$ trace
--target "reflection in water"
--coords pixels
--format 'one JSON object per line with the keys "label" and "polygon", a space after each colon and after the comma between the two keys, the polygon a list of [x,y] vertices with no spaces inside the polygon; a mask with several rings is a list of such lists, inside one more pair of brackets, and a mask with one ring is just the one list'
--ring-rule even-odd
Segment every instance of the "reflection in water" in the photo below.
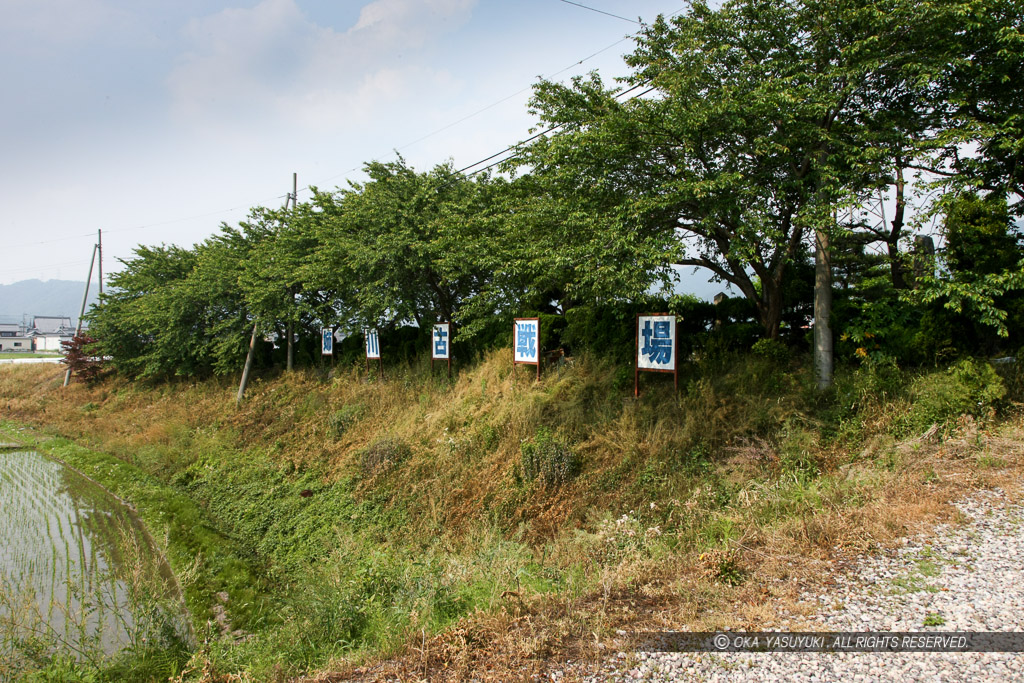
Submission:
{"label": "reflection in water", "polygon": [[33,452],[0,452],[0,660],[37,648],[60,647],[82,658],[96,652],[109,654],[131,645],[148,629],[152,603],[174,598],[172,579],[138,522],[129,510],[99,487],[70,470]]}

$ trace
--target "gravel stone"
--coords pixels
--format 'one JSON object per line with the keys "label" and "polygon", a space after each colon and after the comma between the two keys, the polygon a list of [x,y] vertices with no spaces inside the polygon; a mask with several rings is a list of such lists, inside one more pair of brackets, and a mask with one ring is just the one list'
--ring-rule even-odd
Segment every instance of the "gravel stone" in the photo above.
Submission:
{"label": "gravel stone", "polygon": [[[817,606],[816,614],[798,621],[782,610],[776,622],[763,626],[765,631],[1024,631],[1024,534],[1021,530],[1024,507],[1010,503],[1004,491],[981,491],[954,504],[969,522],[959,526],[939,525],[931,536],[904,539],[894,551],[862,558],[848,574],[839,574],[828,592],[804,593],[800,600]],[[624,668],[629,679],[654,682],[669,681],[1015,681],[1024,680],[1024,653],[729,653],[619,652],[606,661],[602,670],[582,677],[588,683],[622,680]]]}

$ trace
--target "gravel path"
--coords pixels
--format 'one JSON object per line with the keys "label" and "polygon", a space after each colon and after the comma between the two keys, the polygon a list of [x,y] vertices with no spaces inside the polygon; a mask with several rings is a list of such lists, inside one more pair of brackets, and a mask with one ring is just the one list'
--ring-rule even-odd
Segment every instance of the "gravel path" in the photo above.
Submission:
{"label": "gravel path", "polygon": [[[821,605],[816,615],[798,620],[785,614],[765,630],[798,631],[1024,631],[1024,506],[1011,504],[1001,491],[984,491],[955,504],[970,521],[955,527],[940,525],[931,536],[906,539],[895,552],[862,559],[850,576],[838,576],[826,593],[801,595],[801,600]],[[997,681],[1024,680],[1024,653],[699,653],[618,653],[600,673],[584,678],[592,682],[618,680],[669,681],[681,680],[818,681]]]}

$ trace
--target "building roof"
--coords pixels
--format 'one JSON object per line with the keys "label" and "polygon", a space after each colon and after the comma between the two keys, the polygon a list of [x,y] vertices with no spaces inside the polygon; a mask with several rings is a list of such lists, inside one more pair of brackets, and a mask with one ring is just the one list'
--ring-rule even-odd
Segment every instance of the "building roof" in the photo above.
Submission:
{"label": "building roof", "polygon": [[33,319],[33,326],[40,334],[55,334],[65,329],[71,328],[71,321],[70,317],[62,316],[35,316]]}

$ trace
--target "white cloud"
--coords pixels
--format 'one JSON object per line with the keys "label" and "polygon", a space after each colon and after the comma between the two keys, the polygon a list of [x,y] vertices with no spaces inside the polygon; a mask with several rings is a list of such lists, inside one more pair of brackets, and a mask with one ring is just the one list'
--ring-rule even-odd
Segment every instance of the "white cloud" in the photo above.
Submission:
{"label": "white cloud", "polygon": [[377,0],[364,7],[356,23],[344,33],[312,23],[293,0],[264,0],[250,9],[230,9],[190,23],[186,32],[189,46],[167,79],[175,112],[191,123],[206,127],[218,119],[228,128],[254,121],[278,120],[320,131],[336,130],[371,117],[372,113],[413,89],[452,86],[446,72],[429,68],[414,52],[465,22],[476,0]]}
{"label": "white cloud", "polygon": [[418,45],[448,25],[460,23],[466,19],[475,4],[475,0],[376,0],[363,7],[357,22],[348,33],[354,36],[362,32],[373,32],[376,41],[408,45]]}

